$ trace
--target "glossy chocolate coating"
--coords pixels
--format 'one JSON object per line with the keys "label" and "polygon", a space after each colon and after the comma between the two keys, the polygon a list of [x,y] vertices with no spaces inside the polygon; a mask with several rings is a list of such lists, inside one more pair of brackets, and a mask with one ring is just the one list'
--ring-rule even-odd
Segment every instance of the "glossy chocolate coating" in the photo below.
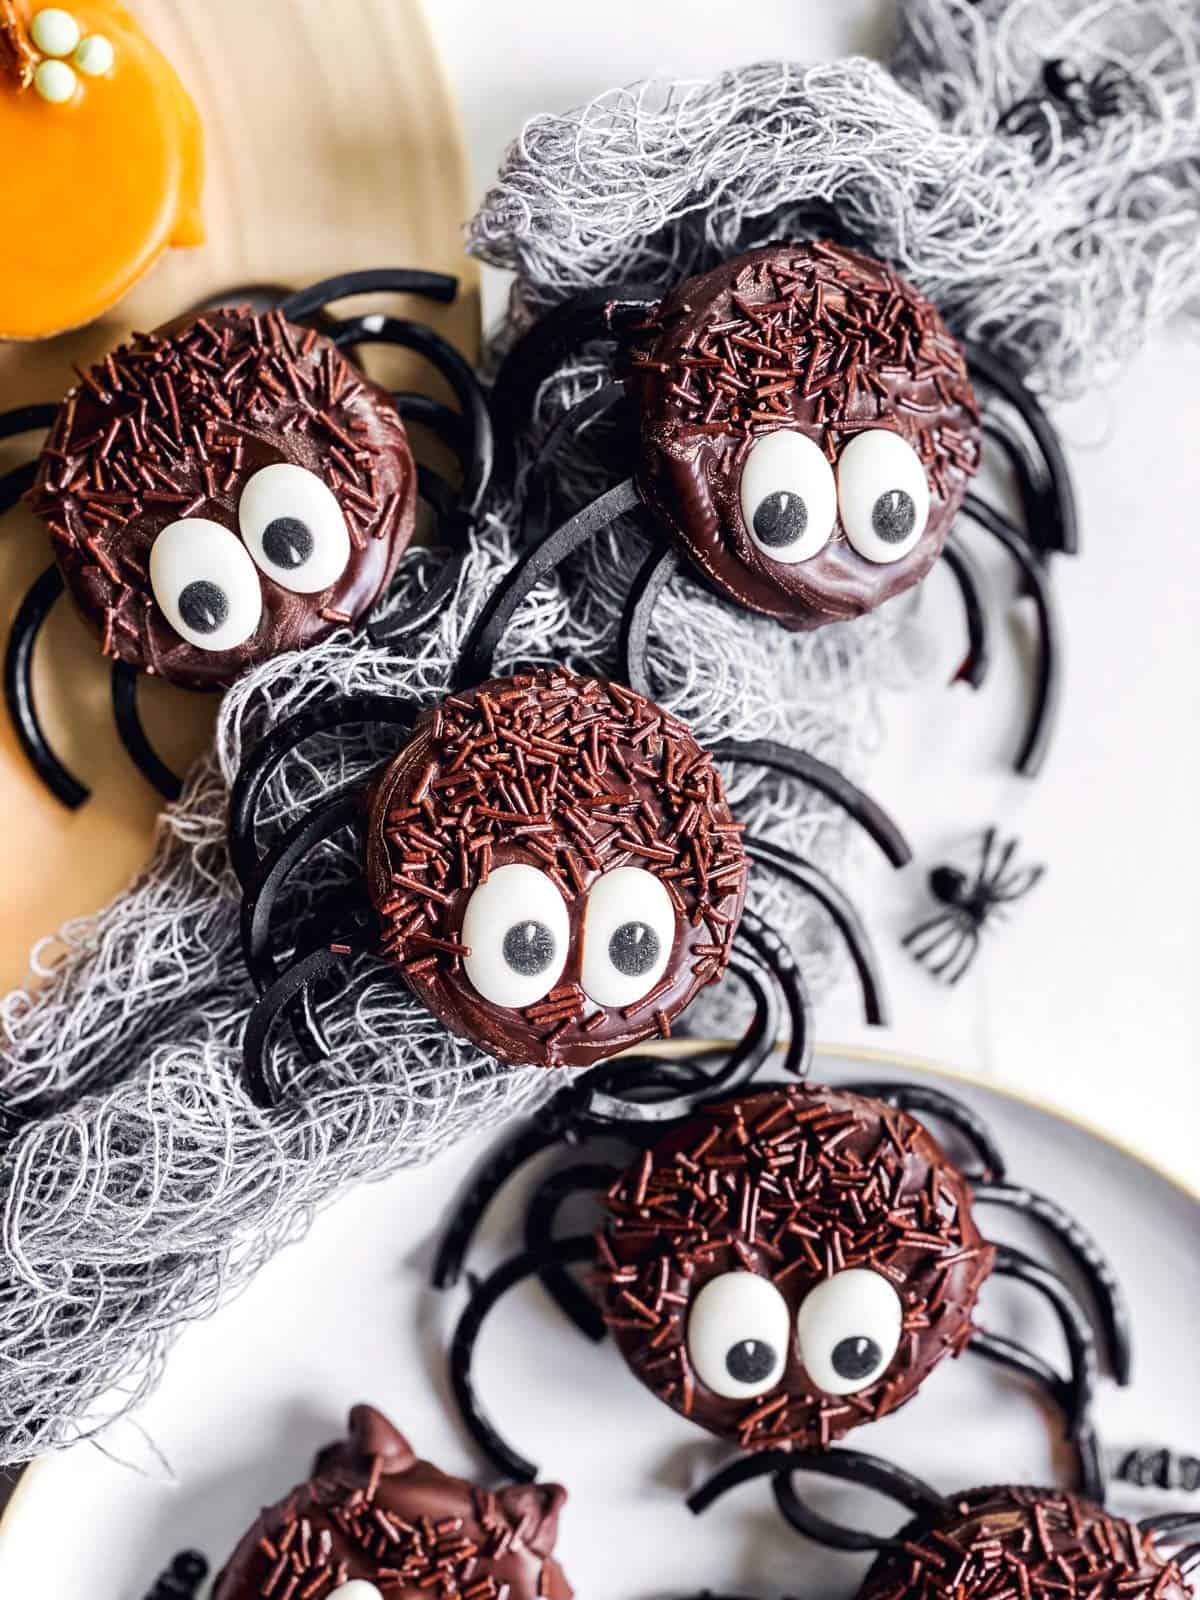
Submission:
{"label": "glossy chocolate coating", "polygon": [[958,1495],[938,1515],[919,1519],[902,1532],[903,1547],[881,1554],[868,1574],[857,1600],[995,1600],[1015,1594],[1038,1600],[1188,1600],[1192,1590],[1177,1568],[1155,1550],[1153,1541],[1130,1522],[1114,1516],[1079,1495],[1051,1489],[989,1487]]}
{"label": "glossy chocolate coating", "polygon": [[[638,335],[626,377],[639,409],[641,442],[637,481],[643,497],[687,557],[720,593],[795,630],[805,630],[868,612],[923,578],[939,554],[979,460],[979,414],[962,352],[933,306],[881,262],[827,242],[764,246],[683,283],[667,296]],[[909,554],[890,564],[873,563],[856,552],[839,519],[823,551],[795,565],[775,561],[749,537],[740,503],[740,478],[752,442],[779,428],[795,429],[815,441],[834,465],[844,445],[866,426],[896,430],[915,448],[926,472],[931,498],[926,530]]]}
{"label": "glossy chocolate coating", "polygon": [[277,1504],[264,1510],[239,1543],[214,1585],[212,1600],[258,1600],[305,1594],[316,1600],[334,1600],[339,1586],[356,1579],[374,1583],[387,1600],[461,1600],[571,1600],[572,1591],[552,1553],[565,1491],[557,1485],[516,1485],[494,1492],[480,1489],[420,1459],[385,1417],[368,1406],[356,1406],[349,1416],[349,1438],[320,1452],[312,1476]]}
{"label": "glossy chocolate coating", "polygon": [[[746,857],[712,760],[682,724],[627,688],[553,668],[487,684],[455,696],[420,720],[408,745],[377,781],[368,807],[367,884],[380,919],[382,952],[400,965],[412,990],[449,1028],[513,1065],[588,1066],[646,1038],[664,1035],[698,990],[724,971],[745,894]],[[567,963],[553,992],[535,1005],[516,1010],[490,1002],[472,985],[456,952],[470,895],[488,871],[520,862],[548,873],[566,901],[571,935]],[[580,985],[588,892],[602,873],[624,864],[644,868],[662,880],[675,904],[675,936],[664,977],[645,998],[628,1008],[596,1006]]]}
{"label": "glossy chocolate coating", "polygon": [[[101,638],[104,653],[187,689],[224,689],[250,666],[281,652],[313,645],[341,625],[359,623],[385,589],[414,530],[417,477],[402,422],[388,393],[357,372],[329,339],[271,313],[257,316],[243,307],[209,311],[131,340],[85,376],[64,402],[44,450],[32,497],[35,509],[50,528],[56,561],[80,613]],[[314,473],[334,492],[351,534],[351,557],[339,579],[317,594],[294,593],[259,569],[263,612],[256,630],[238,646],[220,652],[199,649],[176,633],[154,599],[148,573],[151,546],[166,525],[186,517],[206,518],[238,534],[238,497],[257,469],[285,461]]]}
{"label": "glossy chocolate coating", "polygon": [[[893,1411],[911,1397],[939,1362],[960,1351],[972,1332],[972,1311],[995,1254],[974,1225],[969,1185],[926,1129],[907,1113],[847,1091],[821,1086],[788,1086],[711,1104],[669,1134],[629,1171],[607,1200],[608,1219],[599,1237],[598,1287],[606,1319],[630,1368],[661,1400],[714,1434],[736,1441],[743,1448],[823,1448],[856,1426]],[[691,1307],[706,1282],[732,1270],[769,1276],[785,1298],[792,1332],[779,1385],[751,1400],[722,1397],[703,1384],[688,1354],[687,1333]],[[838,1269],[858,1266],[878,1269],[895,1287],[903,1308],[903,1331],[894,1357],[874,1384],[848,1396],[825,1394],[809,1379],[795,1334],[796,1315],[809,1292]]]}

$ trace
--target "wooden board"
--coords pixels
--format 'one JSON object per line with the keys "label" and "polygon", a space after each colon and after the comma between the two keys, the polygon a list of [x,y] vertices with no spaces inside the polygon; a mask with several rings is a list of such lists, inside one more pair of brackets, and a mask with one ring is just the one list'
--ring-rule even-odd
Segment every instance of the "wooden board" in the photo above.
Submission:
{"label": "wooden board", "polygon": [[[456,273],[463,285],[455,307],[414,309],[473,358],[478,346],[478,288],[474,270],[461,253],[461,226],[468,210],[465,160],[457,120],[418,0],[203,0],[129,0],[146,29],[174,63],[199,106],[207,139],[206,246],[169,254],[115,310],[86,330],[50,341],[0,347],[0,407],[61,398],[72,381],[71,363],[94,360],[135,328],[150,328],[228,286],[267,281],[299,286],[351,268],[386,265],[417,266]],[[40,638],[35,669],[37,701],[56,751],[93,789],[93,799],[74,815],[61,808],[31,775],[6,718],[0,719],[0,810],[4,831],[0,907],[0,989],[24,982],[30,945],[69,918],[96,910],[124,885],[146,858],[159,805],[118,744],[110,713],[108,672],[93,638],[64,602],[59,604]],[[211,728],[216,699],[149,684],[141,695],[150,736],[178,768],[203,747]],[[6,634],[27,586],[50,561],[45,534],[22,505],[4,519],[0,550],[0,619]],[[0,443],[0,472],[28,457],[37,439]],[[438,392],[418,363],[401,381]],[[396,362],[374,369],[400,381]]]}

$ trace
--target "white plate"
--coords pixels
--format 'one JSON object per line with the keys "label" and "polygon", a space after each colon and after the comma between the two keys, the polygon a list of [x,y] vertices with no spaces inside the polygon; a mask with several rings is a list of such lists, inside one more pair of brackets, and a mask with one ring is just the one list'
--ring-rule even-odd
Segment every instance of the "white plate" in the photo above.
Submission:
{"label": "white plate", "polygon": [[[425,1287],[429,1258],[447,1203],[485,1146],[473,1141],[424,1170],[356,1191],[319,1218],[306,1240],[269,1263],[242,1298],[179,1338],[157,1391],[133,1423],[113,1427],[104,1439],[43,1460],[27,1473],[0,1528],[0,1594],[7,1600],[138,1600],[173,1551],[197,1545],[219,1564],[256,1511],[306,1474],[316,1448],[338,1434],[350,1404],[366,1398],[388,1411],[420,1451],[448,1469],[485,1478],[443,1397],[443,1350],[462,1295],[436,1296]],[[566,1326],[534,1285],[510,1295],[484,1332],[478,1369],[482,1392],[504,1432],[570,1490],[559,1552],[579,1595],[598,1600],[715,1590],[772,1597],[803,1592],[851,1593],[863,1559],[820,1553],[780,1528],[765,1483],[747,1485],[697,1520],[682,1505],[683,1491],[722,1458],[715,1442],[652,1400],[609,1347],[591,1348]],[[1200,1202],[1119,1148],[1077,1124],[978,1084],[948,1084],[990,1119],[1009,1157],[1011,1177],[1049,1193],[1084,1218],[1111,1256],[1133,1305],[1136,1336],[1134,1389],[1120,1394],[1106,1384],[1099,1415],[1109,1444],[1163,1440],[1200,1450],[1200,1368],[1195,1359],[1195,1330],[1200,1324]],[[1055,1421],[1017,1384],[969,1356],[942,1369],[905,1411],[854,1433],[848,1442],[900,1461],[948,1490],[996,1480],[1043,1482],[1054,1470]],[[996,1283],[984,1291],[987,1323],[1062,1359],[1053,1324],[1029,1293]],[[494,1209],[474,1257],[482,1267],[516,1246],[518,1198],[529,1190],[525,1179]],[[911,1068],[825,1057],[817,1073],[833,1079],[918,1076]],[[987,1231],[1053,1258],[1041,1237],[988,1206]],[[846,1490],[829,1489],[844,1509]]]}

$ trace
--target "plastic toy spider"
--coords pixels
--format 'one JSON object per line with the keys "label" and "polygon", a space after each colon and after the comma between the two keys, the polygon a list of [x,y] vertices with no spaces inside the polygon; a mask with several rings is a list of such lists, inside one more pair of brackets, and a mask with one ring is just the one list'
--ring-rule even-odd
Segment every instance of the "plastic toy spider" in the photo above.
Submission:
{"label": "plastic toy spider", "polygon": [[[1134,1523],[1102,1509],[1103,1483],[1078,1492],[1032,1487],[981,1487],[948,1497],[884,1460],[851,1450],[837,1449],[800,1458],[780,1455],[742,1463],[689,1499],[692,1510],[701,1511],[734,1483],[769,1473],[782,1515],[800,1534],[835,1549],[879,1552],[856,1598],[862,1600],[992,1600],[1009,1593],[1035,1600],[1084,1600],[1188,1600],[1193,1592],[1187,1576],[1200,1565],[1200,1542],[1185,1542],[1200,1535],[1200,1510],[1157,1514]],[[911,1520],[893,1536],[879,1536],[834,1522],[808,1504],[794,1486],[792,1474],[797,1471],[853,1481],[891,1498],[911,1514]]]}
{"label": "plastic toy spider", "polygon": [[197,1551],[184,1551],[177,1555],[166,1570],[162,1573],[146,1596],[144,1600],[195,1600],[208,1575],[209,1568],[206,1558]]}
{"label": "plastic toy spider", "polygon": [[[595,339],[615,339],[614,378],[577,405],[548,433],[533,468],[526,527],[532,546],[491,601],[477,640],[484,658],[529,589],[620,516],[643,508],[653,547],[632,589],[621,624],[628,682],[650,695],[645,647],[657,595],[684,561],[727,600],[799,631],[858,616],[912,586],[943,556],[962,592],[969,630],[969,652],[958,676],[978,687],[987,670],[989,646],[979,575],[968,550],[950,532],[959,509],[1005,545],[1035,603],[1041,635],[1034,710],[1017,759],[1018,771],[1035,774],[1045,757],[1058,693],[1058,630],[1044,554],[1077,550],[1074,500],[1063,452],[1044,412],[1016,377],[982,350],[964,355],[933,306],[882,263],[839,244],[820,240],[757,248],[669,291],[622,284],[583,293],[544,316],[509,354],[492,393],[493,415],[507,419],[531,415],[539,387],[573,352]],[[637,417],[624,436],[633,473],[549,532],[550,475],[562,443],[585,422],[617,406]],[[981,434],[997,443],[1013,469],[1033,544],[990,504],[966,491],[980,460]],[[467,677],[482,675],[468,657]]]}
{"label": "plastic toy spider", "polygon": [[1078,68],[1063,58],[1047,59],[1042,68],[1042,94],[1028,96],[1013,104],[998,121],[1001,131],[1030,139],[1034,161],[1047,161],[1054,147],[1055,121],[1063,136],[1079,136],[1113,118],[1148,110],[1146,94],[1129,71],[1117,62],[1105,62],[1089,80]]}
{"label": "plastic toy spider", "polygon": [[[1064,1411],[1073,1438],[1086,1434],[1097,1365],[1092,1324],[1055,1271],[1012,1247],[987,1241],[975,1220],[977,1206],[997,1204],[1036,1220],[1068,1251],[1091,1285],[1113,1374],[1124,1384],[1130,1371],[1129,1319],[1119,1286],[1095,1242],[1057,1203],[1006,1180],[1003,1157],[983,1122],[959,1100],[930,1088],[870,1082],[836,1086],[775,1085],[677,1095],[653,1130],[582,1092],[566,1093],[499,1147],[460,1201],[434,1263],[434,1283],[446,1288],[460,1277],[472,1236],[492,1198],[524,1160],[561,1142],[577,1149],[592,1135],[628,1137],[641,1152],[624,1171],[586,1158],[543,1181],[526,1211],[526,1248],[472,1287],[451,1346],[451,1382],[467,1428],[486,1457],[507,1475],[532,1478],[536,1469],[497,1433],[477,1395],[471,1369],[476,1339],[487,1314],[511,1287],[535,1275],[580,1330],[598,1341],[608,1330],[634,1375],[671,1408],[748,1453],[786,1460],[791,1452],[821,1451],[855,1427],[888,1414],[911,1398],[944,1359],[969,1349],[1034,1381]],[[1014,1278],[1046,1298],[1058,1317],[1071,1359],[1066,1379],[1035,1353],[978,1325],[974,1315],[980,1288],[989,1277]],[[554,1240],[553,1221],[563,1199],[581,1190],[600,1194],[604,1218],[597,1235]],[[978,1156],[979,1170],[968,1174],[955,1165],[916,1114],[932,1113],[962,1136]],[[593,1268],[589,1293],[564,1271],[579,1263]]]}
{"label": "plastic toy spider", "polygon": [[[814,757],[765,742],[700,747],[684,725],[632,690],[559,667],[486,681],[420,713],[406,702],[378,697],[335,702],[282,723],[256,748],[238,776],[230,808],[231,857],[245,885],[242,925],[248,967],[261,993],[244,1037],[247,1083],[258,1102],[273,1103],[283,1094],[267,1045],[275,1018],[286,1008],[310,1059],[324,1049],[309,990],[353,953],[376,953],[445,1025],[510,1064],[589,1067],[648,1038],[665,1037],[695,995],[731,967],[752,993],[756,1013],[729,1070],[756,1066],[777,1042],[779,993],[791,1014],[791,1063],[798,1071],[807,1058],[810,1008],[802,977],[781,941],[743,904],[750,861],[815,895],[842,932],[857,968],[869,1021],[885,1017],[875,956],[852,905],[821,870],[770,842],[746,838],[725,798],[715,759],[752,762],[802,778],[841,802],[897,866],[910,858],[905,840],[885,813],[849,781]],[[370,777],[301,818],[259,862],[253,818],[264,786],[292,749],[315,733],[366,722],[390,723],[399,732],[395,755]],[[356,825],[364,838],[359,880],[325,895],[321,922],[303,930],[299,955],[282,974],[272,948],[274,907],[291,871],[315,846]]]}
{"label": "plastic toy spider", "polygon": [[979,843],[979,862],[973,876],[950,864],[937,865],[929,875],[929,890],[948,909],[916,925],[901,942],[934,977],[954,986],[968,971],[978,952],[981,935],[992,921],[1005,916],[1005,907],[1028,895],[1046,873],[1042,865],[1023,867],[1012,864],[1019,842],[1015,838],[1002,843],[994,826],[983,831]]}
{"label": "plastic toy spider", "polygon": [[[34,703],[32,665],[37,632],[65,586],[112,661],[113,708],[121,740],[143,774],[167,799],[177,798],[181,783],[152,750],[137,714],[136,678],[142,671],[187,689],[221,689],[264,657],[316,643],[340,626],[360,624],[387,588],[412,535],[419,492],[435,507],[446,539],[460,544],[486,490],[492,463],[491,418],[469,367],[450,345],[420,323],[374,314],[304,325],[332,301],[372,291],[396,291],[451,301],[457,280],[438,274],[389,269],[351,274],[317,284],[261,314],[245,306],[202,310],[121,347],[85,374],[61,406],[27,406],[0,416],[0,438],[49,428],[40,457],[0,478],[0,514],[26,493],[49,530],[55,561],[32,586],[15,619],[5,662],[5,697],[21,746],[42,780],[65,806],[78,807],[89,794],[49,748]],[[415,394],[389,395],[350,363],[355,348],[372,342],[405,347],[426,357],[453,389],[461,413]],[[434,472],[414,467],[404,421],[419,421],[439,434],[463,460],[463,484],[457,496]],[[455,570],[449,563],[439,582],[386,630],[389,637],[420,627],[444,600]]]}

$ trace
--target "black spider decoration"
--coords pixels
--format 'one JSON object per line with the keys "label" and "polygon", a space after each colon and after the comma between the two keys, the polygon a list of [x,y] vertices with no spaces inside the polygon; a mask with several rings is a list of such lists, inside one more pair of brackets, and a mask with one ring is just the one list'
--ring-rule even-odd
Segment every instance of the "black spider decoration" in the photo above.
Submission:
{"label": "black spider decoration", "polygon": [[[1059,692],[1059,629],[1047,562],[1050,552],[1077,553],[1075,499],[1063,451],[1044,411],[1022,383],[988,351],[959,349],[934,307],[884,264],[843,245],[820,240],[764,247],[682,283],[664,297],[659,289],[619,284],[582,293],[543,316],[509,353],[492,392],[493,413],[511,433],[514,419],[531,417],[539,386],[577,350],[598,340],[614,341],[613,378],[573,408],[547,433],[525,483],[527,553],[493,597],[476,637],[484,657],[528,591],[619,517],[636,511],[653,544],[623,611],[619,655],[625,680],[649,694],[646,646],[656,599],[681,562],[730,602],[800,630],[859,615],[919,581],[941,555],[964,597],[970,648],[957,676],[977,688],[988,670],[989,639],[980,578],[969,550],[950,530],[960,510],[1005,546],[1035,607],[1041,639],[1033,711],[1016,760],[1017,770],[1034,775],[1045,759]],[[584,424],[606,412],[621,422],[617,449],[633,473],[549,531],[567,508],[555,504],[553,476],[561,446]],[[1014,473],[1027,534],[966,486],[979,463],[982,437],[998,445]],[[479,676],[468,651],[464,669]]]}
{"label": "black spider decoration", "polygon": [[1074,64],[1062,58],[1052,58],[1043,63],[1041,93],[1029,95],[1014,103],[1001,116],[997,125],[1002,132],[1029,139],[1034,160],[1043,164],[1052,154],[1056,126],[1063,138],[1080,137],[1107,120],[1148,110],[1147,93],[1126,68],[1113,60],[1102,64],[1092,77],[1086,78]]}
{"label": "black spider decoration", "polygon": [[[939,1090],[894,1083],[745,1086],[752,1064],[737,1070],[739,1088],[716,1082],[709,1062],[670,1062],[616,1063],[562,1094],[497,1147],[458,1201],[438,1250],[432,1280],[443,1290],[460,1281],[475,1232],[492,1200],[522,1164],[561,1144],[581,1153],[579,1161],[544,1178],[525,1211],[525,1249],[471,1286],[450,1350],[451,1383],[465,1425],[483,1454],[505,1475],[532,1479],[537,1469],[499,1434],[480,1401],[472,1371],[475,1343],[488,1313],[509,1289],[535,1276],[579,1331],[596,1341],[610,1333],[636,1376],[670,1406],[746,1453],[702,1494],[704,1503],[744,1477],[823,1452],[844,1432],[906,1403],[945,1356],[965,1349],[1035,1382],[1065,1414],[1090,1492],[1102,1493],[1105,1469],[1089,1423],[1096,1364],[1093,1324],[1058,1273],[1018,1250],[988,1243],[973,1220],[976,1205],[998,1204],[1036,1220],[1068,1252],[1090,1286],[1113,1373],[1126,1384],[1130,1367],[1128,1315],[1120,1287],[1094,1240],[1054,1201],[1007,1181],[1003,1156],[985,1124],[965,1103]],[[1046,1297],[1057,1314],[1071,1358],[1068,1378],[1031,1350],[977,1326],[973,1318],[979,1287],[992,1274],[1017,1279]],[[604,1220],[596,1236],[555,1237],[554,1222],[564,1201],[583,1191],[601,1196]],[[958,1168],[918,1118],[920,1112],[953,1129],[978,1160],[972,1174]],[[589,1141],[621,1137],[638,1152],[626,1170],[589,1154]],[[565,1270],[579,1264],[594,1269],[587,1289]],[[630,1100],[647,1093],[655,1098],[630,1116]],[[606,1093],[620,1072],[622,1100]]]}
{"label": "black spider decoration", "polygon": [[928,874],[931,893],[946,909],[914,927],[903,939],[903,946],[937,979],[949,985],[955,985],[970,968],[978,952],[982,934],[991,923],[1006,916],[1006,907],[1027,896],[1046,874],[1044,865],[1016,866],[1013,859],[1020,843],[1016,838],[1001,842],[996,826],[990,826],[980,835],[978,864],[972,875],[951,864],[938,865]]}
{"label": "black spider decoration", "polygon": [[[440,274],[383,269],[346,274],[290,295],[257,289],[252,304],[209,304],[149,335],[139,334],[85,373],[61,406],[26,406],[0,416],[0,439],[48,428],[40,456],[0,477],[0,514],[26,495],[49,530],[54,561],[34,583],[15,618],[5,658],[5,694],[18,741],[39,777],[66,807],[79,807],[89,792],[50,749],[33,702],[33,654],[39,628],[65,587],[112,662],[112,700],[118,732],[133,762],[166,799],[177,799],[181,782],[153,751],[137,713],[137,674],[155,674],[182,688],[220,690],[263,658],[317,643],[340,626],[363,624],[385,591],[413,534],[418,496],[432,506],[445,542],[461,553],[490,481],[493,452],[490,414],[470,366],[444,339],[419,322],[374,313],[335,319],[324,310],[331,302],[370,292],[410,293],[446,303],[455,297],[457,280]],[[360,346],[395,345],[423,355],[450,386],[458,410],[408,391],[389,395],[353,363]],[[461,488],[413,461],[406,430],[411,422],[429,428],[462,462]],[[379,631],[395,638],[428,622],[452,591],[458,568],[451,560],[422,597]]]}
{"label": "black spider decoration", "polygon": [[209,1573],[209,1562],[200,1552],[189,1550],[177,1554],[166,1569],[160,1575],[146,1596],[144,1600],[195,1600]]}

